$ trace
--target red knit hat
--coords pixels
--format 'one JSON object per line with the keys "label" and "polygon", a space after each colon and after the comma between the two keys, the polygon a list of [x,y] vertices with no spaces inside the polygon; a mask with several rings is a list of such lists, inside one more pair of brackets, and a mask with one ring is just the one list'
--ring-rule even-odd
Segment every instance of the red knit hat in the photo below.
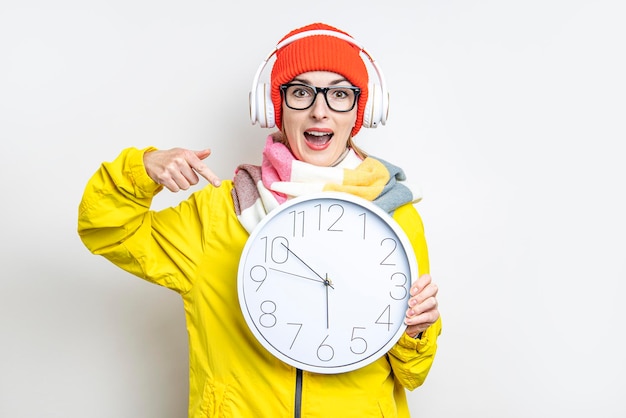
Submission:
{"label": "red knit hat", "polygon": [[[276,53],[276,59],[271,72],[271,98],[274,106],[275,122],[278,129],[282,129],[282,99],[280,91],[280,85],[290,82],[300,74],[311,71],[328,71],[340,74],[361,90],[357,106],[357,116],[356,123],[352,131],[352,136],[356,135],[362,126],[364,111],[368,96],[368,74],[366,66],[360,55],[360,48],[345,40],[329,35],[312,35],[297,40],[279,49]],[[315,23],[293,30],[280,40],[282,41],[294,35],[302,32],[314,30],[327,30],[350,36],[350,35],[334,27],[321,23]]]}

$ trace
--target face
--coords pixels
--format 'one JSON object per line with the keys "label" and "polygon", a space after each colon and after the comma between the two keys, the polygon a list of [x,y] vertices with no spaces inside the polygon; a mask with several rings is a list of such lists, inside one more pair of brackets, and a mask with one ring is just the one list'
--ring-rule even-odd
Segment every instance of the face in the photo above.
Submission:
{"label": "face", "polygon": [[[357,105],[350,112],[337,112],[330,109],[324,99],[323,94],[319,93],[314,103],[310,108],[303,110],[295,110],[286,106],[283,99],[282,110],[282,126],[287,138],[289,146],[296,159],[318,166],[330,166],[340,157],[346,148],[349,137],[357,119]],[[300,74],[291,81],[306,84],[317,87],[330,87],[351,86],[350,82],[344,77],[336,73],[324,71],[316,71]]]}

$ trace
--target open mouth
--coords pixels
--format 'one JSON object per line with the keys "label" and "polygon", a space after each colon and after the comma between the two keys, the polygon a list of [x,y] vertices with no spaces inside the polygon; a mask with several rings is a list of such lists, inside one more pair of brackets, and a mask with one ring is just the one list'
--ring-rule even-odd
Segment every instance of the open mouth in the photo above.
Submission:
{"label": "open mouth", "polygon": [[330,142],[333,136],[333,134],[329,132],[309,131],[304,132],[304,136],[306,140],[310,147],[318,149],[326,147]]}

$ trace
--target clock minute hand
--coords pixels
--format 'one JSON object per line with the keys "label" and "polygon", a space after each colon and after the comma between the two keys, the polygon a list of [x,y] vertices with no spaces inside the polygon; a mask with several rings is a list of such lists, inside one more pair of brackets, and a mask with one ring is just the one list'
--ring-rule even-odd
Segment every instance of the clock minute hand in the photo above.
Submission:
{"label": "clock minute hand", "polygon": [[302,275],[296,274],[291,272],[270,267],[269,270],[275,271],[284,274],[293,276],[312,281],[320,283],[325,283],[324,281],[316,278],[313,278]]}
{"label": "clock minute hand", "polygon": [[326,324],[328,330],[329,328],[329,287],[333,287],[332,286],[330,279],[329,280],[327,273],[324,281],[325,285],[325,297],[326,317]]}
{"label": "clock minute hand", "polygon": [[281,245],[283,245],[287,251],[293,255],[310,270],[318,277],[319,277],[321,282],[325,284],[327,286],[333,287],[331,283],[326,279],[325,279],[314,270],[305,262],[288,247],[288,246],[281,242]]}

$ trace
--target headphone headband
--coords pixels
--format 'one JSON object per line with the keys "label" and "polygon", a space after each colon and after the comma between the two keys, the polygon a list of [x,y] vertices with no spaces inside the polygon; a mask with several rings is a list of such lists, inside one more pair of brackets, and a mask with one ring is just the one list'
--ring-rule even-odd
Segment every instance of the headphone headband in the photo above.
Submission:
{"label": "headphone headband", "polygon": [[300,39],[307,37],[319,35],[325,35],[330,36],[341,39],[356,46],[361,50],[364,48],[353,38],[343,33],[335,31],[329,30],[319,29],[317,30],[310,30],[302,32],[297,33],[287,38],[278,44],[276,46],[275,51],[276,51],[293,42]]}

